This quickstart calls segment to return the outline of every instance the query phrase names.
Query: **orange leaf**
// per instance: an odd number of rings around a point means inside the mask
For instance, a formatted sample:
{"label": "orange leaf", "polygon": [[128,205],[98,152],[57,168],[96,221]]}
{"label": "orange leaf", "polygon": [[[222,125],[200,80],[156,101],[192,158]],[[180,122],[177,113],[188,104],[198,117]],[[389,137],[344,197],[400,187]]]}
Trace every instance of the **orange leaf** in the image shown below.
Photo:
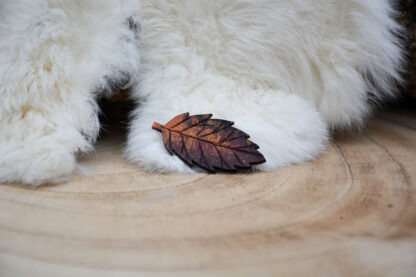
{"label": "orange leaf", "polygon": [[208,114],[189,116],[188,112],[175,117],[164,125],[154,122],[152,128],[156,130],[162,132],[165,147],[170,154],[175,154],[190,166],[194,164],[210,172],[215,172],[216,170],[233,171],[241,169],[249,169],[254,165],[260,164],[265,162],[264,156],[257,150],[259,147],[248,139],[249,135],[236,128],[232,127],[234,123],[229,121],[218,119],[211,119],[212,115]]}

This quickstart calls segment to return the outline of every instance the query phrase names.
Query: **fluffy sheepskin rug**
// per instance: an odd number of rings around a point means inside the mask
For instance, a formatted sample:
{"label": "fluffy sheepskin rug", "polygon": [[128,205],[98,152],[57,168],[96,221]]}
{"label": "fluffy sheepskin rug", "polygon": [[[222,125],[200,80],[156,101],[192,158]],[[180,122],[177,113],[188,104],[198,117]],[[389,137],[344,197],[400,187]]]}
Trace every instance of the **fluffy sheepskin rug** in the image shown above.
{"label": "fluffy sheepskin rug", "polygon": [[248,133],[259,146],[268,162],[258,167],[265,170],[309,160],[324,152],[331,128],[347,129],[361,125],[372,110],[373,104],[393,97],[402,61],[400,42],[397,35],[401,30],[393,18],[393,8],[390,0],[240,0],[228,1],[206,0],[159,0],[145,1],[131,0],[109,1],[87,0],[4,0],[0,5],[0,182],[20,182],[28,184],[57,183],[68,179],[76,169],[77,153],[90,151],[99,131],[97,98],[118,88],[131,86],[131,97],[138,103],[131,120],[125,155],[130,161],[148,170],[163,172],[192,172],[183,162],[167,153],[159,136],[151,127],[154,121],[165,122],[177,114],[188,112],[192,114],[213,113],[215,117],[234,121],[236,126]]}

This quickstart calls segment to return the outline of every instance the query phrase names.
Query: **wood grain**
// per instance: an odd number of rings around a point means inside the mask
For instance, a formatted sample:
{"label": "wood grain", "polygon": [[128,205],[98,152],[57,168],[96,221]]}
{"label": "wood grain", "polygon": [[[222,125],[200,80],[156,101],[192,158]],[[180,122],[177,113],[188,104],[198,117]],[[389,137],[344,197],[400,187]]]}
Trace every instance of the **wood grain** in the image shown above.
{"label": "wood grain", "polygon": [[323,156],[315,161],[270,172],[230,175],[219,174],[173,175],[159,175],[144,172],[124,161],[121,156],[123,135],[115,135],[99,144],[95,153],[83,158],[81,163],[89,168],[91,176],[76,176],[72,181],[62,185],[33,188],[17,185],[0,185],[0,276],[196,276],[416,276],[416,112],[411,108],[380,113],[361,134],[338,135]]}

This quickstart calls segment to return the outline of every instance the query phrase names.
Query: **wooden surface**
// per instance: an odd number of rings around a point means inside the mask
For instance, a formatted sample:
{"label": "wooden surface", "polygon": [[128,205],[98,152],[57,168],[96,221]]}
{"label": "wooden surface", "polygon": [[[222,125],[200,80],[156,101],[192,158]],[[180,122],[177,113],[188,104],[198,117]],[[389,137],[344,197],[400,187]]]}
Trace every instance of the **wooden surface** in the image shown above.
{"label": "wooden surface", "polygon": [[361,134],[337,136],[325,155],[313,162],[277,170],[249,175],[158,175],[143,172],[121,159],[122,136],[114,136],[100,143],[95,153],[82,159],[82,164],[89,167],[92,177],[78,176],[64,185],[33,188],[16,185],[0,185],[0,276],[171,276],[416,276],[416,112],[410,107],[379,114]]}

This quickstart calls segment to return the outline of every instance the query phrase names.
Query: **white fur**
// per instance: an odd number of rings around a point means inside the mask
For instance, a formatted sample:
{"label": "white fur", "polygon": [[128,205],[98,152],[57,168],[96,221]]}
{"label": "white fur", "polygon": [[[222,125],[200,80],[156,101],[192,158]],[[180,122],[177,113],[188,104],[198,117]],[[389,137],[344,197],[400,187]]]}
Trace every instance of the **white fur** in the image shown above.
{"label": "white fur", "polygon": [[128,159],[149,170],[187,172],[192,171],[177,158],[169,155],[163,148],[160,136],[150,128],[153,121],[164,123],[177,114],[187,112],[192,114],[211,113],[216,117],[232,120],[258,144],[267,161],[261,168],[269,169],[311,159],[323,151],[327,142],[329,128],[349,128],[355,125],[360,125],[371,110],[368,99],[370,92],[378,102],[394,94],[393,85],[395,80],[399,78],[398,72],[401,62],[401,51],[395,34],[400,29],[392,19],[392,10],[388,0],[317,0],[313,1],[295,0],[288,1],[276,0],[197,1],[189,0],[154,0],[144,2],[139,16],[142,24],[142,68],[139,84],[134,94],[135,99],[141,103],[135,111],[125,152]]}
{"label": "white fur", "polygon": [[[139,104],[134,112],[125,153],[128,159],[147,169],[165,172],[192,172],[179,159],[167,153],[158,133],[151,129],[152,121],[164,123],[177,114],[187,112],[192,114],[213,113],[215,117],[234,121],[237,127],[250,134],[253,141],[259,145],[267,160],[261,169],[269,169],[311,159],[324,151],[330,128],[348,128],[361,125],[371,109],[368,99],[379,101],[394,96],[394,81],[400,79],[398,74],[401,62],[401,51],[395,33],[401,30],[392,19],[390,0],[235,0],[231,1],[207,0],[152,0],[140,2],[136,0],[105,1],[93,0],[3,0],[0,6],[0,182],[19,182],[34,184],[65,181],[76,169],[76,153],[90,151],[99,129],[96,100],[97,92],[110,91],[108,79],[119,79],[126,75],[138,83],[131,96]],[[131,15],[142,24],[140,57],[138,49],[138,35],[128,28],[126,21]]]}
{"label": "white fur", "polygon": [[21,182],[30,184],[53,183],[66,180],[76,169],[76,153],[89,151],[98,134],[99,126],[97,115],[96,92],[107,88],[107,77],[116,78],[122,73],[130,75],[137,79],[139,59],[136,35],[128,27],[127,18],[138,13],[139,1],[119,1],[77,0],[73,1],[57,0],[8,0],[0,2],[0,172],[0,182]]}

